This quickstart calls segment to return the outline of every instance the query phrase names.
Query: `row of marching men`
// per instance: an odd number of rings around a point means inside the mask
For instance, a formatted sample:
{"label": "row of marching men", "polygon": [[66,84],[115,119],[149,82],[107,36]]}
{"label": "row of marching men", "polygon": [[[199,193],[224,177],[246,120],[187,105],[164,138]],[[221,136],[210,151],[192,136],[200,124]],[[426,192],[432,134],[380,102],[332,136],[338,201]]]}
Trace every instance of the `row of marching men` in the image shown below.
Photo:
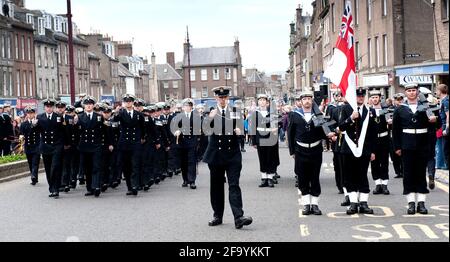
{"label": "row of marching men", "polygon": [[[144,101],[127,94],[123,98],[123,106],[113,109],[107,102],[97,103],[94,98],[86,96],[74,105],[78,107],[68,105],[61,101],[54,101],[50,99],[43,101],[45,112],[37,116],[34,108],[25,109],[27,115],[26,120],[21,126],[21,133],[25,140],[25,150],[30,168],[32,185],[37,185],[40,159],[42,155],[50,193],[49,197],[58,197],[61,191],[67,192],[76,188],[78,180],[80,185],[86,184],[87,191],[86,196],[98,197],[110,187],[115,189],[121,184],[123,174],[128,189],[127,195],[136,196],[140,190],[148,191],[153,184],[158,184],[167,177],[183,174],[183,187],[195,188],[198,156],[197,151],[203,136],[183,136],[185,129],[181,135],[170,130],[171,122],[180,112],[171,112],[171,107],[165,103],[147,106]],[[201,119],[201,115],[193,111],[193,101],[189,99],[184,102],[186,112]]]}
{"label": "row of marching men", "polygon": [[321,215],[323,211],[319,210],[319,198],[321,194],[320,176],[323,150],[322,139],[329,139],[333,140],[334,164],[336,175],[336,183],[340,193],[345,194],[345,201],[341,205],[347,207],[347,214],[352,215],[357,213],[370,214],[374,212],[369,206],[370,186],[368,176],[368,169],[370,164],[375,187],[373,194],[378,195],[382,194],[389,195],[389,160],[390,150],[399,177],[403,177],[403,193],[407,197],[408,207],[407,213],[413,215],[417,213],[424,214],[429,213],[425,206],[426,196],[429,192],[426,179],[426,172],[430,146],[430,136],[435,134],[434,127],[438,121],[438,117],[432,111],[426,100],[421,98],[417,84],[405,85],[405,93],[396,95],[396,105],[391,108],[382,108],[381,103],[381,91],[375,90],[370,92],[371,105],[365,104],[366,90],[361,88],[357,90],[357,109],[355,110],[340,94],[336,94],[337,102],[330,111],[331,120],[319,121],[324,115],[318,110],[314,108],[313,92],[305,92],[296,98],[296,109],[289,116],[288,138],[290,154],[295,160],[295,172],[299,178],[298,185],[302,195],[303,215]]}

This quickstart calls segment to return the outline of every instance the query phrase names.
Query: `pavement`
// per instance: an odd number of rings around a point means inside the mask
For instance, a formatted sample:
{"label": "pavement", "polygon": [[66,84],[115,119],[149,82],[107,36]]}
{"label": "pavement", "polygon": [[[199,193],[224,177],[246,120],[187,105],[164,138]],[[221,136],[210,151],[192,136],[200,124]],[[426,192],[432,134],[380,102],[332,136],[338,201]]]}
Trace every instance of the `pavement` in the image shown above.
{"label": "pavement", "polygon": [[448,184],[438,183],[438,187],[429,195],[427,205],[431,215],[423,216],[406,216],[406,201],[402,193],[402,180],[392,179],[389,187],[392,194],[388,196],[370,196],[369,204],[375,211],[375,215],[357,215],[350,217],[345,214],[346,209],[340,206],[344,196],[338,194],[335,184],[331,153],[324,153],[324,162],[321,175],[322,193],[320,206],[324,216],[302,217],[299,192],[294,185],[294,161],[290,156],[286,147],[280,148],[281,165],[278,172],[282,177],[276,188],[259,188],[260,179],[257,155],[253,148],[247,148],[247,153],[243,153],[243,169],[241,181],[245,214],[253,217],[254,223],[240,231],[235,229],[231,210],[227,202],[224,219],[224,225],[212,228],[207,225],[212,216],[209,192],[209,171],[206,164],[199,164],[198,190],[181,188],[182,180],[180,176],[168,179],[158,186],[154,187],[147,193],[141,193],[136,197],[126,197],[124,183],[116,190],[110,189],[98,199],[84,197],[85,187],[79,187],[67,194],[63,193],[58,200],[48,198],[48,190],[44,174],[39,175],[41,183],[34,187],[30,186],[27,178],[0,184],[0,241],[87,242],[132,242],[136,241],[151,242],[320,242],[448,242],[449,210]]}

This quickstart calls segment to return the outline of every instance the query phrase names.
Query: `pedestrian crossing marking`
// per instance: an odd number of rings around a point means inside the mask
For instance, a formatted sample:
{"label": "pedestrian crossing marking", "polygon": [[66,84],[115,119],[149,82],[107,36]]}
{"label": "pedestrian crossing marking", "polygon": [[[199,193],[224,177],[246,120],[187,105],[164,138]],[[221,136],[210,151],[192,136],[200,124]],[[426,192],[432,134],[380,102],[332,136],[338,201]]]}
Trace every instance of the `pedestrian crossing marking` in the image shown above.
{"label": "pedestrian crossing marking", "polygon": [[448,223],[444,223],[442,224],[437,224],[436,227],[437,228],[445,231],[443,231],[444,237],[445,235],[448,239],[449,237],[449,225]]}
{"label": "pedestrian crossing marking", "polygon": [[411,239],[411,237],[409,234],[405,229],[405,227],[417,227],[423,231],[423,232],[428,238],[433,239],[439,239],[439,236],[436,235],[429,226],[421,224],[396,224],[391,226],[393,227],[393,228],[397,233],[398,234],[400,239]]}
{"label": "pedestrian crossing marking", "polygon": [[302,224],[301,226],[300,224],[300,232],[302,237],[306,237],[310,236],[310,233],[307,225]]}
{"label": "pedestrian crossing marking", "polygon": [[405,218],[431,218],[436,217],[436,215],[430,214],[426,215],[420,214],[416,214],[414,215],[401,215]]}
{"label": "pedestrian crossing marking", "polygon": [[440,182],[436,181],[435,180],[436,187],[440,189],[448,194],[449,194],[449,187]]}
{"label": "pedestrian crossing marking", "polygon": [[378,218],[382,218],[395,217],[395,215],[392,210],[392,209],[388,207],[376,206],[371,206],[372,209],[381,209],[383,212],[383,214],[365,214],[366,217]]}
{"label": "pedestrian crossing marking", "polygon": [[357,214],[351,215],[347,215],[346,212],[333,212],[326,215],[330,218],[343,219],[351,219],[357,218],[361,217]]}

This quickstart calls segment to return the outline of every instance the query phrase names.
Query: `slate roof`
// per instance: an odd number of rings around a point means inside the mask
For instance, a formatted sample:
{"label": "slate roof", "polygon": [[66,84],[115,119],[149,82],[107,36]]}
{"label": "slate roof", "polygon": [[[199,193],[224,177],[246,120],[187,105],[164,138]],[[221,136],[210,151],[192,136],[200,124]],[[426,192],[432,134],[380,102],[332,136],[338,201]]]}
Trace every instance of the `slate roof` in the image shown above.
{"label": "slate roof", "polygon": [[[171,65],[167,64],[157,64],[156,67],[157,71],[156,71],[158,79],[159,80],[163,81],[178,80],[182,80],[182,78],[178,73]],[[144,66],[145,70],[149,72],[151,78],[153,77],[153,73],[154,67],[151,65],[146,65]]]}
{"label": "slate roof", "polygon": [[[191,48],[190,53],[190,65],[193,66],[216,65],[233,64],[237,64],[238,59],[236,51],[233,45],[229,47],[221,47],[199,48]],[[185,54],[184,61],[184,66],[188,66],[188,54]]]}

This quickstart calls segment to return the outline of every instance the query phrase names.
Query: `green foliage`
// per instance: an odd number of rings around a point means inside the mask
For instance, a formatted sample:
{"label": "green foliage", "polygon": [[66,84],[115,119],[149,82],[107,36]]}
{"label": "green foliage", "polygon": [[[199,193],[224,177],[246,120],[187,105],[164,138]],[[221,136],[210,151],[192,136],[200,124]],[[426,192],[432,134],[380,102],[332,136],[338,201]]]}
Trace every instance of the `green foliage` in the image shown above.
{"label": "green foliage", "polygon": [[24,155],[9,155],[11,156],[0,157],[0,164],[3,164],[15,162],[19,161],[26,160],[26,156]]}

